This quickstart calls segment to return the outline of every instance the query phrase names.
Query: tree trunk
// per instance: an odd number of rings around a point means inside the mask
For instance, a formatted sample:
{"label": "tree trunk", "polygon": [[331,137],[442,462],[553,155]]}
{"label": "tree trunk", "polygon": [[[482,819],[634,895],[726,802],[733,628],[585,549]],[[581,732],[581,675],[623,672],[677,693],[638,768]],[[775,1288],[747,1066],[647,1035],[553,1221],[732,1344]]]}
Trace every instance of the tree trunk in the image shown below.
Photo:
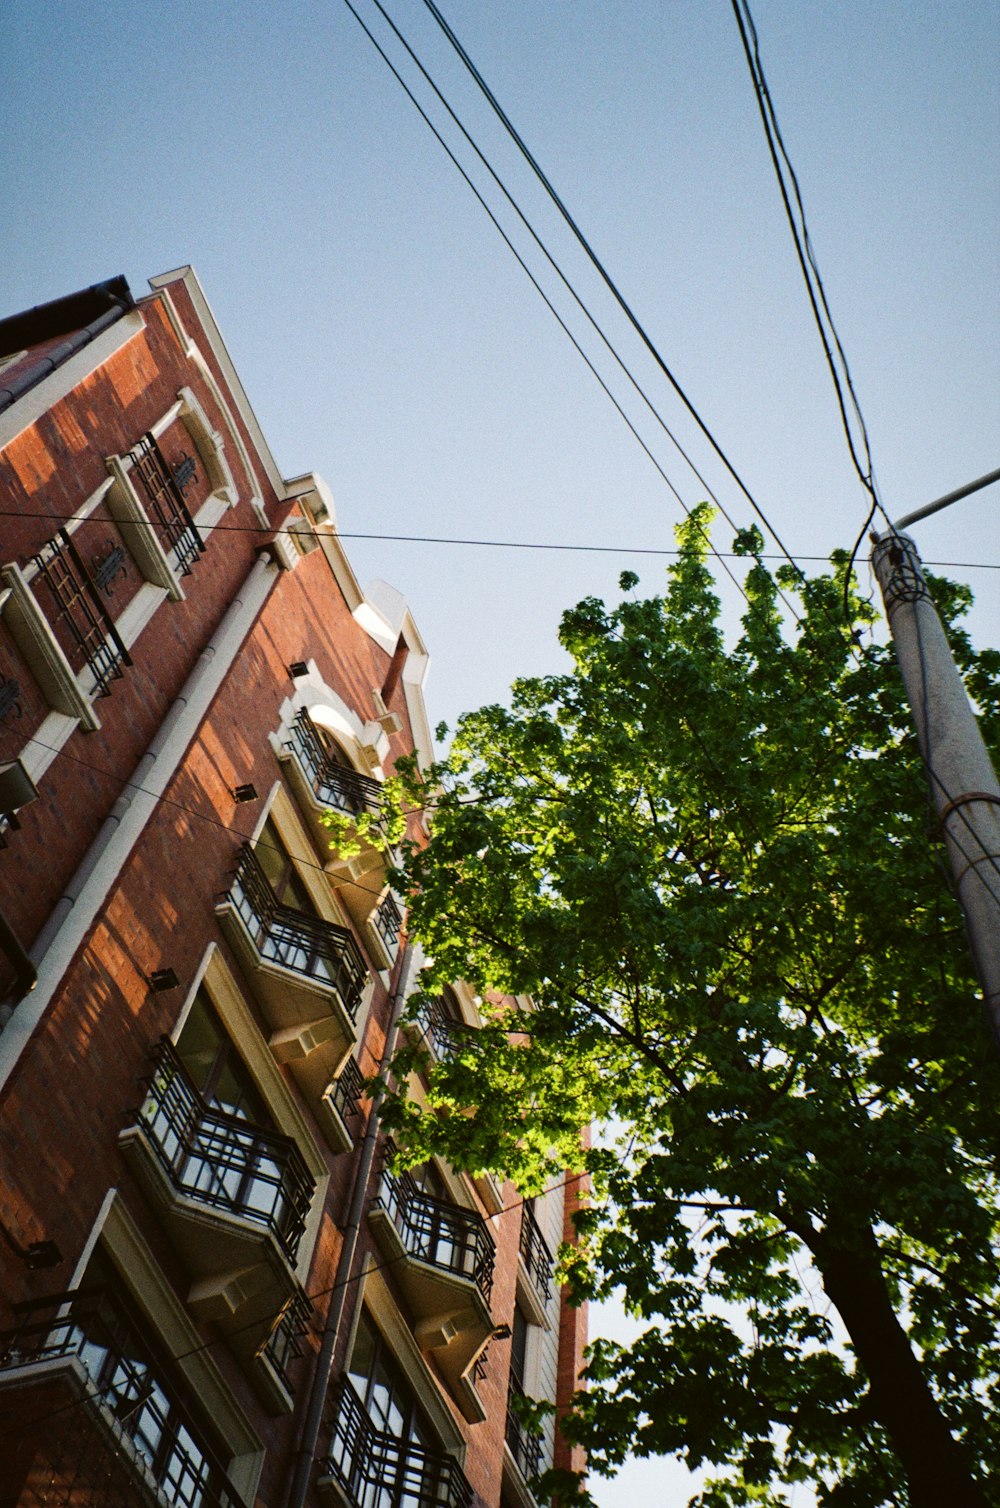
{"label": "tree trunk", "polygon": [[840,1228],[810,1235],[809,1244],[822,1275],[824,1289],[842,1318],[868,1382],[873,1415],[884,1429],[906,1475],[911,1508],[988,1508],[986,1495],[973,1479],[964,1452],[951,1434],[892,1306],[873,1232],[865,1226],[845,1223]]}

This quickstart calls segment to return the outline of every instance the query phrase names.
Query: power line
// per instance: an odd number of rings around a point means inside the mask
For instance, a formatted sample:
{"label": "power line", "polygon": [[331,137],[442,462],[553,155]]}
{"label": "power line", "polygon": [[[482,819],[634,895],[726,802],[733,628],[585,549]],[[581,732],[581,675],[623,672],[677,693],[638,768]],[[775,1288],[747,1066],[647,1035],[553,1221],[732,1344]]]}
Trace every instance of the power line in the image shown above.
{"label": "power line", "polygon": [[[690,510],[664,469],[640,434],[638,430],[594,364],[557,310],[554,305],[502,226],[499,220],[487,203],[485,199],[440,133],[378,41],[359,14],[350,0],[343,0],[346,6],[405,93],[477,200],[538,294],[598,383],[639,445],[653,465],[661,478],[671,491],[686,515],[690,517]],[[635,388],[645,397],[644,393],[612,348],[600,328],[588,313],[587,317],[612,351]],[[723,568],[741,593],[746,599],[746,593],[734,574],[720,557]],[[666,431],[677,448],[687,461],[686,456],[668,429]],[[647,398],[646,402],[659,420],[659,415]],[[706,534],[709,549],[714,552],[714,546]],[[513,200],[505,188],[504,193],[513,205]],[[576,300],[583,307],[582,303],[575,292],[571,289]],[[526,224],[528,223],[519,209],[517,211]],[[539,241],[533,229],[530,233]],[[374,0],[374,4],[378,5],[378,0]],[[552,259],[546,250],[546,256]],[[661,419],[661,423],[666,430],[665,425]],[[560,277],[564,277],[560,270]],[[793,614],[795,609],[790,608]],[[553,266],[557,265],[552,261]],[[688,460],[689,465],[693,464]]]}
{"label": "power line", "polygon": [[[278,1309],[184,1351],[164,1353],[158,1346],[157,1353],[165,1355],[171,1363],[182,1362],[224,1344],[249,1330],[256,1329],[268,1320],[273,1322],[280,1318],[287,1306],[281,1305]],[[374,1262],[363,1262],[358,1271],[324,1288],[314,1291],[302,1290],[302,1294],[310,1303],[361,1282],[370,1272],[381,1272],[413,1256],[410,1252],[404,1251],[392,1257]],[[25,1423],[20,1421],[9,1429],[0,1429],[0,1440],[72,1412],[78,1408],[101,1398],[101,1392],[95,1389]],[[545,1195],[583,1182],[591,1177],[587,1171],[567,1175],[544,1191]],[[492,1213],[498,1217],[524,1207],[526,1200],[525,1196],[520,1196]],[[372,1248],[367,1248],[362,1257],[370,1256]],[[369,1114],[376,1113],[374,1104]]]}
{"label": "power line", "polygon": [[[465,536],[438,536],[343,530],[336,527],[332,536],[338,539],[440,546],[564,553],[585,553],[676,558],[683,553],[680,549],[661,547],[480,538]],[[83,516],[78,513],[64,514],[50,512],[36,513],[0,508],[0,517],[12,517],[57,523],[109,523],[117,526],[126,521],[107,514],[93,513]],[[212,526],[211,533],[226,532],[267,537],[283,536],[293,539],[299,537],[298,531],[290,528],[232,524],[219,522]],[[1000,571],[1000,562],[925,560],[923,564],[943,569],[983,570]],[[829,556],[795,552],[794,562],[830,564]],[[712,555],[727,560],[742,560],[748,558],[736,552],[712,548]],[[787,554],[765,551],[753,557],[762,561],[788,560]],[[130,519],[128,524],[154,530],[153,522]]]}
{"label": "power line", "polygon": [[[658,547],[480,538],[464,536],[438,536],[343,530],[336,527],[332,536],[338,539],[440,546],[564,553],[585,553],[676,558],[683,553],[680,549]],[[109,523],[117,526],[126,521],[107,514],[87,514],[31,513],[18,510],[0,509],[0,516],[60,523]],[[299,532],[289,528],[231,524],[220,522],[212,526],[211,533],[224,532],[270,537],[281,536],[296,539]],[[1000,571],[1000,562],[925,560],[924,564],[935,568]],[[793,562],[830,564],[829,556],[796,552]],[[713,556],[727,560],[742,560],[748,558],[738,552],[713,549]],[[762,561],[788,560],[786,553],[763,552],[753,557]],[[140,525],[153,530],[153,522],[129,519],[130,526]]]}
{"label": "power line", "polygon": [[[380,0],[371,0],[377,9],[508,202],[527,231],[633,388],[734,532],[739,528],[668,425],[663,417],[539,235],[518,203],[385,8]],[[690,517],[690,511],[672,484],[668,483],[682,508]]]}
{"label": "power line", "polygon": [[[881,501],[875,475],[868,432],[847,359],[830,307],[810,237],[799,182],[785,144],[763,67],[757,33],[748,0],[731,0],[760,112],[768,148],[826,362],[832,378],[843,429],[852,463],[871,504],[852,548],[845,577],[843,601],[844,619],[850,627],[849,584],[858,552],[877,511],[881,512],[892,532],[895,527]],[[859,435],[856,443],[848,410],[853,414]]]}
{"label": "power line", "polygon": [[642,343],[784,556],[798,570],[796,563],[777,532],[665,360],[574,218],[505,112],[467,52],[433,0],[424,0],[425,5],[486,99],[494,113],[527,163]]}

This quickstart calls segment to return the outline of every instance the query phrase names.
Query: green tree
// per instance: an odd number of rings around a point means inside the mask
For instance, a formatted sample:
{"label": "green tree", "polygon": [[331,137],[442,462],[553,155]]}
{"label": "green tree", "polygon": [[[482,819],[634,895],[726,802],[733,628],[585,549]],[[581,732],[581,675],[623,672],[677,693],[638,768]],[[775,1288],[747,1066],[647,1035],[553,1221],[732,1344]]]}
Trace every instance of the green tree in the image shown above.
{"label": "green tree", "polygon": [[[510,709],[492,705],[462,719],[447,759],[422,782],[411,770],[410,797],[433,804],[431,842],[405,859],[412,928],[434,960],[426,985],[467,977],[488,1000],[485,1025],[437,1065],[404,1049],[396,1082],[418,1063],[430,1080],[425,1105],[392,1096],[386,1110],[406,1158],[441,1154],[467,1170],[504,1170],[528,1193],[572,1167],[588,1169],[593,1195],[562,1266],[575,1300],[621,1289],[647,1328],[632,1346],[593,1345],[586,1389],[561,1427],[588,1447],[591,1471],[611,1472],[629,1455],[671,1454],[719,1469],[700,1504],[785,1504],[784,1485],[812,1481],[821,1504],[950,1507],[1000,1501],[992,1467],[998,1461],[997,1064],[938,847],[929,841],[927,788],[890,648],[844,626],[845,560],[812,581],[764,568],[753,531],[740,537],[749,603],[736,646],[726,647],[706,557],[709,511],[701,508],[681,533],[665,596],[638,601],[629,575],[618,607],[587,599],[564,616],[560,638],[573,663],[568,673],[515,683]],[[958,652],[990,737],[1000,731],[1000,655],[978,655],[957,631]],[[965,590],[940,581],[934,589],[950,621],[969,602]],[[587,1124],[611,1126],[615,1140],[580,1154]],[[852,590],[848,595],[859,626],[873,614]],[[781,591],[795,598],[798,622],[784,623]],[[833,1310],[849,1339],[834,1340]],[[547,1482],[568,1502],[569,1483]]]}

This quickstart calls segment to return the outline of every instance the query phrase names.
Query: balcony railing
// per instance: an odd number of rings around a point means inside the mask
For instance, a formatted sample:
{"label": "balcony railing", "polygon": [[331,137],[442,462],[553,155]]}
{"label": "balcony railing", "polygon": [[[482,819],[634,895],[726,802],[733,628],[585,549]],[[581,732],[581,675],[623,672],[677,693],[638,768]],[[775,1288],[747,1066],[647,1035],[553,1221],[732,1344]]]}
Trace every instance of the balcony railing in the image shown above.
{"label": "balcony railing", "polygon": [[424,1194],[407,1172],[396,1176],[387,1167],[383,1172],[375,1206],[386,1210],[408,1255],[450,1274],[471,1279],[487,1305],[491,1296],[495,1248],[482,1218],[476,1212]]}
{"label": "balcony railing", "polygon": [[172,471],[152,433],[146,433],[130,453],[135,469],[135,475],[145,494],[151,510],[153,526],[164,547],[172,550],[176,564],[181,574],[188,575],[205,546],[188,508],[183,489],[191,479],[191,473],[186,474],[183,481]]}
{"label": "balcony railing", "polygon": [[382,787],[379,781],[343,765],[325,749],[315,726],[306,711],[300,711],[293,722],[285,747],[295,754],[319,803],[349,815],[358,815],[364,812],[377,814],[381,808]]}
{"label": "balcony railing", "polygon": [[520,1233],[520,1252],[526,1268],[542,1301],[547,1302],[550,1297],[553,1266],[553,1257],[539,1227],[531,1204],[525,1203],[522,1207],[522,1217]]}
{"label": "balcony railing", "polygon": [[96,696],[110,695],[112,681],[122,676],[124,666],[133,663],[101,596],[94,585],[68,531],[61,529],[34,558],[39,586],[43,588],[50,605],[50,614],[45,614],[75,672],[86,665],[92,675]]}
{"label": "balcony railing", "polygon": [[352,1022],[356,1019],[366,977],[364,960],[350,931],[324,919],[281,904],[276,898],[251,845],[247,844],[241,848],[231,888],[226,897],[234,906],[244,923],[262,960],[278,965],[331,990]]}
{"label": "balcony railing", "polygon": [[477,1028],[456,1018],[448,1009],[439,997],[422,999],[418,1007],[416,1019],[435,1058],[440,1061],[451,1057],[461,1048],[468,1045]]}
{"label": "balcony railing", "polygon": [[372,924],[390,958],[395,958],[398,948],[403,922],[403,913],[393,894],[389,891],[379,904],[372,919]]}
{"label": "balcony railing", "polygon": [[364,1092],[364,1079],[356,1060],[349,1057],[335,1082],[328,1091],[326,1096],[344,1123],[360,1113],[360,1100]]}
{"label": "balcony railing", "polygon": [[526,1394],[512,1375],[509,1380],[508,1400],[506,1414],[506,1442],[522,1475],[526,1478],[536,1477],[541,1470],[543,1443],[539,1437],[530,1433],[513,1408],[512,1402],[515,1398],[525,1400]]}
{"label": "balcony railing", "polygon": [[463,1508],[471,1508],[472,1490],[457,1462],[448,1454],[401,1440],[374,1427],[350,1383],[344,1378],[332,1396],[333,1426],[328,1455],[319,1462],[320,1479],[332,1479],[354,1508]]}
{"label": "balcony railing", "polygon": [[[95,1439],[100,1458],[95,1461],[78,1436],[79,1408],[65,1407],[52,1415],[45,1427],[46,1444],[71,1469],[67,1479],[52,1483],[57,1492],[66,1487],[70,1495],[51,1500],[96,1505],[154,1501],[150,1481],[160,1489],[154,1500],[182,1508],[240,1508],[244,1500],[231,1485],[224,1469],[152,1359],[134,1324],[110,1290],[92,1287],[14,1306],[20,1317],[17,1326],[0,1333],[0,1375],[23,1371],[25,1384],[39,1380],[39,1364],[77,1363],[85,1374],[88,1388],[87,1406],[101,1411],[103,1428]],[[128,1473],[137,1493],[119,1497],[123,1471]]]}
{"label": "balcony railing", "polygon": [[265,1344],[262,1353],[274,1369],[289,1393],[295,1392],[289,1375],[292,1364],[304,1354],[303,1337],[308,1331],[312,1306],[304,1292],[299,1291],[286,1303]]}
{"label": "balcony railing", "polygon": [[296,1145],[288,1138],[207,1106],[190,1080],[171,1043],[164,1038],[154,1051],[154,1069],[148,1081],[150,1091],[140,1113],[140,1122],[156,1156],[175,1189],[198,1203],[271,1231],[290,1260],[295,1261],[314,1190],[314,1183]]}

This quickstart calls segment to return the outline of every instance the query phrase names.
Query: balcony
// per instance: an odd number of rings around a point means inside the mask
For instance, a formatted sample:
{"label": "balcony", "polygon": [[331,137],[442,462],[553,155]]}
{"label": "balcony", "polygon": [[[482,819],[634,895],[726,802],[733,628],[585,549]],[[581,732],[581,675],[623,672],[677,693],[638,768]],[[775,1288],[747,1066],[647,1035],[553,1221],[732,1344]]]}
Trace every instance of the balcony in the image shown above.
{"label": "balcony", "polygon": [[420,1003],[416,1016],[416,1023],[423,1034],[424,1041],[433,1058],[440,1062],[451,1058],[472,1041],[476,1028],[453,1015],[440,997],[424,998]]}
{"label": "balcony", "polygon": [[523,1203],[519,1247],[518,1298],[527,1315],[534,1324],[548,1327],[546,1311],[552,1292],[553,1257],[539,1227],[531,1203]]}
{"label": "balcony", "polygon": [[[322,849],[329,851],[331,834],[323,819],[329,811],[352,818],[363,814],[377,816],[381,808],[382,782],[347,766],[324,746],[320,733],[305,710],[297,714],[278,758],[286,765],[289,783],[313,835]],[[368,910],[384,881],[385,853],[377,842],[359,838],[361,852],[350,859],[331,858],[328,867],[334,881],[351,882],[362,887],[361,901],[366,902]],[[362,915],[356,918],[361,923],[366,917]],[[350,899],[350,884],[345,899]]]}
{"label": "balcony", "polygon": [[15,1489],[11,1503],[85,1503],[90,1508],[115,1508],[124,1502],[142,1508],[241,1508],[245,1501],[142,1342],[134,1324],[110,1289],[93,1288],[55,1295],[15,1307],[19,1323],[0,1335],[0,1389],[4,1394],[2,1411],[11,1426],[4,1447],[3,1485]]}
{"label": "balcony", "polygon": [[134,1124],[119,1137],[123,1153],[150,1198],[193,1280],[188,1302],[203,1318],[217,1321],[224,1330],[256,1342],[268,1334],[272,1317],[298,1293],[293,1271],[315,1187],[299,1148],[287,1137],[208,1107],[192,1084],[171,1043],[165,1038],[155,1050],[147,1097]]}
{"label": "balcony", "polygon": [[495,1247],[484,1220],[477,1212],[422,1193],[409,1174],[396,1175],[385,1168],[369,1217],[373,1231],[412,1312],[415,1338],[424,1350],[429,1351],[466,1418],[481,1418],[471,1378],[472,1365],[495,1329],[490,1311]]}
{"label": "balcony", "polygon": [[[511,1375],[509,1381],[505,1428],[505,1443],[523,1483],[512,1484],[512,1495],[523,1500],[525,1493],[517,1489],[541,1473],[543,1465],[543,1440],[530,1433],[514,1408],[514,1400],[528,1400],[517,1380]],[[504,1476],[506,1485],[508,1469],[505,1461]]]}
{"label": "balcony", "polygon": [[276,1035],[270,1041],[278,1061],[292,1063],[325,1046],[314,1093],[321,1093],[339,1070],[355,1042],[355,1023],[367,975],[364,959],[350,931],[323,918],[282,904],[277,900],[250,844],[241,847],[231,886],[215,910],[253,986],[266,1019]]}
{"label": "balcony", "polygon": [[322,1127],[328,1144],[334,1151],[347,1151],[354,1143],[354,1127],[359,1121],[361,1111],[360,1102],[363,1095],[363,1076],[356,1060],[350,1057],[344,1065],[337,1079],[328,1085],[321,1098],[317,1111],[317,1119]]}
{"label": "balcony", "polygon": [[404,918],[401,906],[391,891],[387,891],[368,919],[368,937],[370,953],[382,969],[390,969],[397,956]]}
{"label": "balcony", "polygon": [[332,810],[348,816],[356,816],[362,813],[377,815],[381,806],[382,787],[379,781],[345,766],[325,749],[318,732],[307,712],[303,710],[297,714],[285,743],[285,750],[294,756],[300,773],[297,786],[306,793],[309,804],[323,810]]}
{"label": "balcony", "polygon": [[347,1378],[341,1381],[332,1397],[334,1423],[328,1455],[319,1461],[318,1487],[325,1489],[339,1508],[373,1508],[377,1504],[393,1504],[400,1508],[472,1508],[472,1490],[456,1460],[446,1453],[404,1441],[375,1429]]}

